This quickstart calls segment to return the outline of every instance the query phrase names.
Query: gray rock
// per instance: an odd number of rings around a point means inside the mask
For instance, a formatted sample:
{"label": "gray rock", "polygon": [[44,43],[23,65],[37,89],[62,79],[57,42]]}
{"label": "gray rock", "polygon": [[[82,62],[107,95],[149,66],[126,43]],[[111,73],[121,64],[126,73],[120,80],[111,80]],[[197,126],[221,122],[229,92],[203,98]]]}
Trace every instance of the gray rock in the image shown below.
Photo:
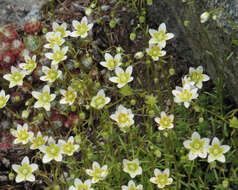
{"label": "gray rock", "polygon": [[[176,63],[176,72],[180,72],[185,74],[189,66],[194,66],[203,65],[206,69],[206,71],[211,77],[215,81],[222,71],[224,65],[224,72],[225,84],[231,96],[232,96],[236,103],[238,103],[238,65],[237,60],[238,50],[237,46],[231,46],[231,51],[234,53],[227,62],[226,59],[229,53],[227,51],[231,41],[232,28],[235,28],[231,24],[225,17],[224,13],[221,11],[217,12],[217,20],[210,19],[209,21],[203,24],[200,23],[200,15],[206,11],[211,11],[217,8],[223,8],[224,12],[236,23],[238,23],[238,0],[231,0],[227,1],[221,0],[203,0],[197,1],[195,8],[192,4],[192,0],[187,0],[188,3],[183,3],[182,0],[154,0],[153,5],[147,7],[147,17],[148,21],[151,25],[150,28],[157,28],[161,22],[165,22],[167,26],[167,30],[175,34],[175,38],[170,41],[170,46],[165,48],[172,48],[173,52],[175,51],[175,58],[179,57],[179,59],[183,61]],[[188,25],[184,27],[184,21],[186,20],[190,21]],[[237,28],[233,29],[237,31]]]}
{"label": "gray rock", "polygon": [[0,8],[1,6],[0,13],[0,26],[11,23],[14,23],[18,25],[19,26],[23,26],[28,19],[32,17],[35,17],[40,18],[40,10],[42,7],[48,0],[1,0],[0,3]]}

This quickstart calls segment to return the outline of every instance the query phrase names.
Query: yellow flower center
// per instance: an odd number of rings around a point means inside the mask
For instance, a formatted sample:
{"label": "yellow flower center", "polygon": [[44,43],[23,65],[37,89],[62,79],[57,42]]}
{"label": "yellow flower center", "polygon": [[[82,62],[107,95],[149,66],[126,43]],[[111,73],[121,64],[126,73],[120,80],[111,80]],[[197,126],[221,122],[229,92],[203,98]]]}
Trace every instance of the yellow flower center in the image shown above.
{"label": "yellow flower center", "polygon": [[17,136],[20,142],[24,142],[28,141],[28,140],[30,136],[27,130],[25,129],[21,130],[17,133]]}
{"label": "yellow flower center", "polygon": [[24,163],[18,170],[18,175],[22,178],[26,179],[29,178],[32,173],[32,168],[26,163]]}
{"label": "yellow flower center", "polygon": [[47,71],[47,79],[51,81],[55,81],[57,79],[58,75],[59,75],[57,70],[53,69],[51,69]]}
{"label": "yellow flower center", "polygon": [[24,77],[24,74],[17,72],[13,72],[13,73],[10,78],[11,82],[14,82],[12,83],[16,84],[22,81]]}
{"label": "yellow flower center", "polygon": [[47,152],[49,158],[55,158],[59,156],[60,152],[60,147],[58,146],[54,143],[50,143],[50,145],[46,148],[46,152]]}
{"label": "yellow flower center", "polygon": [[123,84],[127,83],[130,79],[130,74],[128,73],[119,73],[118,82],[119,84]]}
{"label": "yellow flower center", "polygon": [[168,184],[169,183],[168,176],[167,174],[158,174],[156,178],[156,183],[162,185],[160,186],[164,186]]}
{"label": "yellow flower center", "polygon": [[89,190],[89,189],[88,185],[80,184],[78,185],[77,186],[77,190]]}
{"label": "yellow flower center", "polygon": [[172,122],[173,121],[169,118],[171,117],[163,117],[160,119],[160,123],[161,127],[166,128],[170,127]]}
{"label": "yellow flower center", "polygon": [[212,157],[220,157],[222,154],[224,150],[223,149],[220,145],[216,144],[213,144],[215,145],[211,145],[213,146],[209,148],[209,153],[210,153]]}
{"label": "yellow flower center", "polygon": [[157,43],[158,42],[162,42],[167,40],[168,38],[168,36],[164,30],[160,30],[160,31],[154,33],[154,37]]}
{"label": "yellow flower center", "polygon": [[43,92],[43,93],[39,95],[39,100],[42,104],[46,104],[50,103],[51,99],[51,97],[48,91],[47,91]]}
{"label": "yellow flower center", "polygon": [[106,66],[110,69],[112,69],[116,68],[118,64],[118,60],[116,59],[108,59],[107,62]]}
{"label": "yellow flower center", "polygon": [[61,27],[56,27],[55,30],[55,32],[60,32],[61,34],[61,38],[65,37],[66,35],[66,33],[65,28]]}
{"label": "yellow flower center", "polygon": [[139,169],[139,167],[137,163],[127,163],[127,166],[129,171],[134,173],[135,172]]}
{"label": "yellow flower center", "polygon": [[80,36],[83,36],[88,30],[88,26],[84,23],[80,24],[82,25],[77,25],[77,30]]}
{"label": "yellow flower center", "polygon": [[196,82],[194,83],[198,84],[203,81],[204,78],[201,72],[202,71],[194,71],[190,73],[189,76],[193,82]]}
{"label": "yellow flower center", "polygon": [[35,138],[32,140],[33,145],[34,143],[34,148],[37,148],[45,144],[45,141],[42,136],[39,136]]}
{"label": "yellow flower center", "polygon": [[153,58],[154,57],[162,56],[161,49],[159,46],[152,46],[149,52],[149,56],[150,54]]}
{"label": "yellow flower center", "polygon": [[178,97],[179,97],[181,101],[185,102],[189,102],[190,101],[192,97],[192,93],[188,90],[187,89],[183,89],[183,92],[179,94],[178,93]]}
{"label": "yellow flower center", "polygon": [[126,113],[120,113],[117,118],[119,123],[122,123],[123,124],[129,121],[129,117],[128,116]]}
{"label": "yellow flower center", "polygon": [[190,143],[191,151],[194,153],[199,152],[203,152],[204,147],[205,143],[205,142],[197,138],[193,139],[194,140]]}
{"label": "yellow flower center", "polygon": [[68,142],[70,143],[63,144],[63,151],[64,153],[70,155],[68,154],[72,154],[75,150],[75,148],[72,142]]}
{"label": "yellow flower center", "polygon": [[76,97],[76,96],[73,90],[68,90],[70,91],[67,91],[65,95],[66,99],[66,102],[73,102]]}
{"label": "yellow flower center", "polygon": [[64,59],[64,55],[65,55],[63,51],[57,50],[56,51],[53,55],[52,57],[55,62],[59,62],[63,60]]}

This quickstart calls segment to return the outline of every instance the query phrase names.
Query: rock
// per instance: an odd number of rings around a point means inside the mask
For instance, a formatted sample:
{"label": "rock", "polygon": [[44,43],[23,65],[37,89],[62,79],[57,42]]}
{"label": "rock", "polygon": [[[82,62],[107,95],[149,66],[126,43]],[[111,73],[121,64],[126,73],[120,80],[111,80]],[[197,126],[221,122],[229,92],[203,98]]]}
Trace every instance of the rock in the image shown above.
{"label": "rock", "polygon": [[19,26],[23,26],[27,20],[31,17],[35,17],[40,18],[40,10],[42,7],[48,0],[13,0],[15,1],[9,0],[1,0],[0,3],[1,10],[0,11],[0,26],[11,23],[14,23],[18,25]]}
{"label": "rock", "polygon": [[[176,72],[180,72],[185,74],[184,70],[188,71],[188,67],[202,65],[206,68],[206,72],[210,75],[214,82],[221,75],[224,65],[224,81],[230,96],[234,99],[238,105],[238,87],[237,83],[238,73],[237,57],[238,53],[238,49],[235,45],[230,46],[232,29],[234,26],[225,18],[225,14],[221,11],[216,12],[217,20],[209,19],[209,21],[203,24],[200,23],[200,15],[206,11],[211,11],[217,8],[223,8],[224,12],[232,19],[234,23],[238,23],[238,0],[231,0],[227,1],[221,0],[204,0],[196,1],[196,5],[194,7],[193,1],[187,1],[187,3],[183,3],[182,0],[154,0],[153,5],[147,7],[147,19],[150,24],[150,28],[157,28],[161,22],[165,22],[167,26],[167,30],[175,34],[175,38],[170,43],[172,49],[179,58],[185,61],[176,63]],[[227,58],[229,56],[228,47],[231,46],[232,55],[228,61]],[[186,27],[183,23],[188,20],[188,24]]]}

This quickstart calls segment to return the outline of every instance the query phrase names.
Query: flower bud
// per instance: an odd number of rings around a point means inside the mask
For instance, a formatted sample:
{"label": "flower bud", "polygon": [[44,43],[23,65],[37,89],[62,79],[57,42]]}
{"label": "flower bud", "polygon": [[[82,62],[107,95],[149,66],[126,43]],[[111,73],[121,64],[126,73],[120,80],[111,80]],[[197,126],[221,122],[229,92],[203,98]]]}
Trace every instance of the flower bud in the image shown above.
{"label": "flower bud", "polygon": [[88,7],[87,9],[86,7],[85,14],[88,16],[90,16],[92,12],[92,8]]}
{"label": "flower bud", "polygon": [[144,54],[144,53],[140,51],[140,52],[135,53],[134,57],[135,59],[139,59],[143,58]]}
{"label": "flower bud", "polygon": [[133,31],[130,35],[130,39],[133,41],[134,39],[135,41],[136,35]]}
{"label": "flower bud", "polygon": [[16,175],[12,172],[10,172],[8,176],[9,178],[9,180],[13,180],[15,176]]}
{"label": "flower bud", "polygon": [[228,179],[224,179],[226,180],[223,180],[222,185],[224,188],[228,188],[229,187],[229,183]]}
{"label": "flower bud", "polygon": [[202,13],[200,17],[200,22],[203,23],[207,22],[210,16],[210,13],[206,11],[207,12]]}
{"label": "flower bud", "polygon": [[149,5],[149,6],[153,4],[153,0],[147,0],[147,5]]}
{"label": "flower bud", "polygon": [[110,23],[109,21],[109,26],[112,28],[114,28],[116,24],[116,23],[115,19],[111,19]]}
{"label": "flower bud", "polygon": [[130,102],[131,105],[135,105],[136,104],[136,100],[134,99],[133,98]]}
{"label": "flower bud", "polygon": [[27,119],[30,113],[28,110],[23,110],[22,113],[22,118]]}

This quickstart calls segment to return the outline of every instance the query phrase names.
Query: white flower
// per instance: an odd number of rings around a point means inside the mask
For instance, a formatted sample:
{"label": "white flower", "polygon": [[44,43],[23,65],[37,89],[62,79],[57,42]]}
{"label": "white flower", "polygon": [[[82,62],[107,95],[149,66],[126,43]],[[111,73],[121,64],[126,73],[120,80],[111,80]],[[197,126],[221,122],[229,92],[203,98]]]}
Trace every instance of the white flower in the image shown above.
{"label": "white flower", "polygon": [[213,161],[217,160],[223,163],[225,162],[225,156],[222,154],[224,154],[230,150],[230,146],[226,145],[221,145],[221,144],[218,138],[216,137],[214,137],[212,141],[212,145],[209,145],[208,152],[209,153],[208,157],[208,161],[209,163]]}
{"label": "white flower", "polygon": [[119,53],[114,56],[114,57],[110,54],[109,53],[105,53],[105,60],[107,61],[104,61],[100,62],[101,65],[112,71],[113,70],[118,67],[122,64],[121,59],[121,54]]}
{"label": "white flower", "polygon": [[40,80],[45,81],[47,81],[53,83],[56,79],[61,77],[62,73],[62,71],[58,70],[58,65],[52,65],[51,68],[47,67],[48,66],[44,66],[43,65],[42,70],[45,75],[40,77]]}
{"label": "white flower", "polygon": [[38,170],[38,165],[33,163],[34,164],[30,164],[29,159],[26,155],[22,160],[21,165],[18,165],[14,164],[13,163],[12,168],[17,174],[16,179],[15,179],[17,183],[19,183],[23,181],[28,181],[32,182],[35,181],[35,177],[32,173],[37,170]]}
{"label": "white flower", "polygon": [[171,39],[175,36],[174,35],[173,33],[166,33],[166,27],[165,23],[161,23],[158,29],[158,30],[153,29],[149,29],[149,34],[150,34],[152,38],[149,40],[149,44],[154,44],[158,45],[163,48],[166,46],[166,41]]}
{"label": "white flower", "polygon": [[117,122],[118,125],[120,129],[124,132],[126,132],[126,128],[127,129],[132,125],[134,124],[134,115],[131,110],[132,109],[128,109],[123,106],[124,105],[119,105],[115,113],[110,116],[110,118]]}
{"label": "white flower", "polygon": [[23,126],[19,124],[17,124],[17,130],[12,130],[11,133],[15,138],[16,136],[16,138],[13,143],[16,144],[20,143],[25,144],[27,144],[31,139],[34,135],[33,132],[28,131],[28,125],[26,122]]}
{"label": "white flower", "polygon": [[195,69],[192,67],[189,68],[189,73],[188,75],[190,80],[195,83],[195,87],[199,88],[200,90],[202,87],[202,82],[208,81],[210,79],[208,75],[204,74],[203,73],[203,68],[204,67],[201,66],[197,67],[197,69]]}
{"label": "white flower", "polygon": [[182,87],[183,88],[175,86],[177,87],[176,88],[175,90],[172,90],[172,92],[175,97],[174,96],[174,101],[177,103],[184,103],[184,105],[187,109],[190,105],[190,103],[194,98],[195,100],[198,96],[198,92],[197,94],[198,89],[188,84],[186,84]]}
{"label": "white flower", "polygon": [[38,132],[36,137],[31,138],[32,146],[31,144],[30,149],[34,150],[35,149],[39,149],[39,147],[44,146],[48,139],[48,136],[42,136],[41,132],[40,131]]}
{"label": "white flower", "polygon": [[54,100],[56,96],[55,94],[50,94],[50,87],[47,85],[46,84],[43,88],[42,93],[36,91],[32,91],[32,95],[36,100],[37,98],[37,102],[34,105],[35,109],[36,108],[44,107],[47,111],[50,111],[50,102]]}
{"label": "white flower", "polygon": [[10,97],[10,95],[6,95],[4,90],[1,90],[0,93],[0,109],[6,106],[6,104],[8,101]]}
{"label": "white flower", "polygon": [[139,160],[137,159],[133,159],[135,160],[130,161],[126,159],[123,159],[123,171],[129,174],[131,178],[135,178],[137,175],[141,175],[142,173],[142,168],[140,166]]}
{"label": "white flower", "polygon": [[154,173],[155,177],[150,178],[150,182],[151,182],[158,185],[158,188],[163,188],[167,185],[170,185],[173,181],[173,179],[171,178],[169,178],[170,173],[168,168],[166,169],[162,172],[158,169],[156,168],[154,171]]}
{"label": "white flower", "polygon": [[173,114],[169,115],[168,115],[163,111],[161,112],[161,116],[160,118],[158,117],[155,118],[155,122],[158,124],[159,128],[158,128],[159,130],[170,129],[174,127],[173,123],[174,117],[174,115]]}
{"label": "white flower", "polygon": [[206,23],[204,22],[208,21],[209,17],[210,17],[210,13],[206,11],[207,12],[202,13],[200,16],[200,22],[202,23]]}
{"label": "white flower", "polygon": [[92,98],[90,105],[96,109],[102,109],[105,105],[109,103],[111,99],[110,98],[105,96],[105,93],[103,89],[99,90],[101,91],[98,91],[97,95],[93,97]]}
{"label": "white flower", "polygon": [[48,43],[43,46],[46,48],[53,48],[55,46],[59,46],[64,45],[62,44],[66,41],[61,37],[61,33],[59,32],[50,32],[46,33],[46,40],[50,43]]}
{"label": "white flower", "polygon": [[62,145],[61,145],[58,143],[57,145],[55,141],[51,136],[48,140],[48,146],[44,145],[40,147],[39,146],[40,151],[44,153],[44,155],[42,159],[43,163],[47,163],[51,161],[52,160],[58,161],[58,162],[62,161]]}
{"label": "white flower", "polygon": [[95,161],[94,161],[92,165],[92,169],[86,169],[86,173],[90,176],[94,178],[92,178],[92,183],[96,183],[100,180],[102,180],[107,176],[108,172],[107,169],[108,171],[108,167],[109,166],[105,165],[102,167],[100,167],[99,163]]}
{"label": "white flower", "polygon": [[10,88],[11,88],[17,85],[20,86],[23,84],[23,80],[26,74],[27,73],[23,70],[17,68],[13,66],[11,66],[11,74],[6,74],[2,77],[5,79],[9,81],[10,82],[9,87]]}
{"label": "white flower", "polygon": [[207,157],[208,148],[209,146],[209,141],[211,141],[207,138],[203,138],[201,139],[199,134],[196,132],[194,132],[191,137],[191,140],[187,140],[183,142],[185,148],[189,149],[190,150],[189,155],[189,160],[193,160],[198,157],[205,158]]}
{"label": "white flower", "polygon": [[93,190],[95,189],[91,188],[92,182],[91,180],[87,180],[83,183],[80,179],[76,178],[74,181],[74,186],[70,186],[69,190]]}
{"label": "white flower", "polygon": [[47,58],[52,60],[52,65],[55,65],[62,61],[66,60],[67,58],[66,54],[68,50],[68,46],[63,47],[62,49],[58,46],[54,46],[53,49],[53,53],[46,53],[45,55]]}
{"label": "white flower", "polygon": [[143,185],[138,185],[137,187],[133,180],[131,180],[128,182],[128,186],[123,185],[122,188],[122,190],[142,190],[143,189]]}
{"label": "white flower", "polygon": [[28,55],[26,55],[25,57],[24,55],[25,63],[20,63],[19,66],[20,68],[26,71],[26,75],[28,75],[32,73],[36,67],[37,66],[36,59],[36,55],[32,56],[32,58]]}
{"label": "white flower", "polygon": [[124,86],[128,83],[132,81],[133,79],[133,77],[131,77],[132,72],[133,68],[134,67],[131,66],[127,67],[126,71],[125,72],[122,68],[118,67],[115,70],[115,74],[116,72],[117,77],[110,77],[109,80],[114,83],[117,83],[118,84],[117,87],[120,88]]}
{"label": "white flower", "polygon": [[58,23],[54,22],[53,23],[53,31],[56,32],[60,32],[61,36],[61,38],[63,38],[68,36],[72,33],[71,32],[67,30],[67,24],[65,22],[60,25]]}
{"label": "white flower", "polygon": [[154,61],[158,61],[159,59],[159,57],[161,57],[165,55],[166,55],[166,51],[162,50],[162,47],[157,45],[149,45],[149,48],[146,49],[147,54],[151,56],[151,57]]}
{"label": "white flower", "polygon": [[77,96],[77,94],[75,90],[71,87],[70,88],[69,86],[67,91],[62,89],[60,89],[60,93],[64,96],[60,101],[60,104],[67,104],[72,105],[74,102]]}
{"label": "white flower", "polygon": [[88,24],[88,21],[86,16],[84,16],[81,21],[82,22],[76,21],[78,20],[73,20],[72,23],[73,26],[76,31],[74,31],[71,33],[71,37],[78,37],[80,36],[82,38],[86,38],[88,34],[88,31],[92,29],[93,25],[92,23],[90,24]]}
{"label": "white flower", "polygon": [[58,144],[61,145],[62,149],[62,153],[70,156],[74,154],[73,153],[79,149],[79,145],[75,145],[74,142],[74,137],[72,136],[71,135],[66,143],[64,140],[60,140],[59,139]]}

